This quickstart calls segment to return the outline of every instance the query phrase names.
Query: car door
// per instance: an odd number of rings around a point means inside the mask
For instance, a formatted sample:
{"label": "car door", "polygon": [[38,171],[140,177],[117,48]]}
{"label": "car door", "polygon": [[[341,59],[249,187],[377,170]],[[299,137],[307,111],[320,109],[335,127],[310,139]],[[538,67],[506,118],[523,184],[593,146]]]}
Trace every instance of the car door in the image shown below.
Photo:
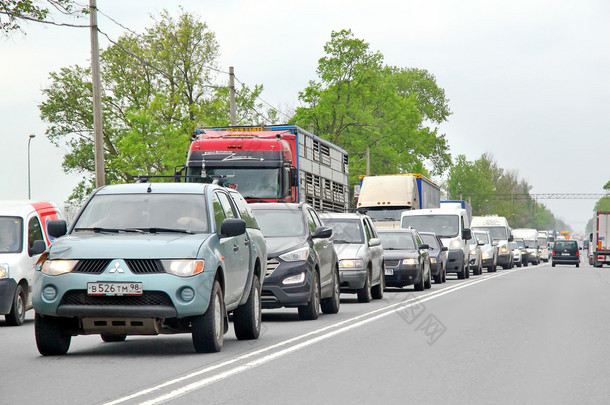
{"label": "car door", "polygon": [[[331,238],[316,238],[313,240],[314,248],[316,251],[319,259],[320,273],[320,280],[321,290],[332,283],[332,271],[334,247],[331,236]],[[308,217],[308,224],[312,230],[313,228],[312,234],[318,228],[324,225],[314,210],[308,207],[306,209],[306,213]]]}
{"label": "car door", "polygon": [[[375,246],[368,246],[369,253],[371,258],[372,268],[372,282],[380,281],[381,279],[383,268],[382,264],[383,260],[383,249],[380,243],[379,245]],[[363,221],[365,228],[365,233],[367,236],[367,246],[372,238],[379,239],[375,226],[371,223],[370,219],[365,217]]]}
{"label": "car door", "polygon": [[222,221],[226,218],[239,218],[234,207],[231,203],[227,194],[217,190],[214,194],[214,199],[213,204],[217,233],[219,237],[219,248],[225,264],[224,268],[225,274],[225,300],[229,306],[240,300],[245,286],[248,273],[249,252],[247,242],[247,233],[238,236],[228,237],[222,237],[221,233],[221,227]]}

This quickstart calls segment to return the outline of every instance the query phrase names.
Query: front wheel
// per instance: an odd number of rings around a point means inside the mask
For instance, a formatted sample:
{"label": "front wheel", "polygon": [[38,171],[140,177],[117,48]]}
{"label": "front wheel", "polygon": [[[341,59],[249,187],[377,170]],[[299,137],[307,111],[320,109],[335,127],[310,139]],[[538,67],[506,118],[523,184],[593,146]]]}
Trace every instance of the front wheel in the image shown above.
{"label": "front wheel", "polygon": [[385,288],[385,266],[383,265],[380,271],[380,279],[379,284],[373,287],[371,292],[372,294],[373,299],[382,299],[383,297],[384,292]]}
{"label": "front wheel", "polygon": [[19,284],[16,289],[11,310],[9,314],[5,315],[6,324],[10,326],[18,326],[23,324],[25,320],[26,296],[23,286]]}
{"label": "front wheel", "polygon": [[71,335],[67,333],[62,327],[60,319],[55,317],[44,317],[36,313],[35,318],[35,335],[37,347],[40,354],[44,356],[63,355],[67,353],[71,342]]}
{"label": "front wheel", "polygon": [[339,271],[335,268],[333,279],[332,296],[321,300],[321,308],[323,313],[328,314],[335,314],[339,312],[340,304],[340,278]]}
{"label": "front wheel", "polygon": [[428,272],[428,276],[424,284],[424,286],[426,289],[430,289],[432,285],[431,282],[431,271],[429,267]]}
{"label": "front wheel", "polygon": [[262,318],[261,309],[261,285],[258,276],[254,274],[251,288],[247,301],[242,305],[236,308],[233,312],[233,319],[235,335],[240,340],[248,340],[257,339],[260,334]]}
{"label": "front wheel", "polygon": [[192,332],[192,339],[195,350],[199,353],[208,353],[219,352],[222,348],[224,340],[224,329],[223,296],[219,281],[214,281],[208,308],[204,314],[196,316],[191,320]]}
{"label": "front wheel", "polygon": [[366,303],[370,302],[372,298],[371,291],[371,273],[368,269],[367,272],[365,279],[365,284],[363,288],[358,290],[357,292],[358,300],[360,303]]}
{"label": "front wheel", "polygon": [[320,299],[320,291],[319,280],[318,275],[316,269],[312,273],[312,282],[311,299],[306,305],[300,306],[298,308],[299,319],[304,320],[313,320],[317,319],[319,315]]}

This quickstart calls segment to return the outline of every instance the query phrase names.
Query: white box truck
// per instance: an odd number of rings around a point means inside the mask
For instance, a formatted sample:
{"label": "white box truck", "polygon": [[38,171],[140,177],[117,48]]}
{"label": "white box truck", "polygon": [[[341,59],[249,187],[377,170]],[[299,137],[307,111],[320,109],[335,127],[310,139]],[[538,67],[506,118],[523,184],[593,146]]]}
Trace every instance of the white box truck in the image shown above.
{"label": "white box truck", "polygon": [[610,212],[604,211],[596,211],[593,221],[593,231],[589,236],[589,244],[590,248],[589,263],[595,267],[601,267],[605,264],[610,264],[610,245],[609,241],[610,235]]}
{"label": "white box truck", "polygon": [[508,243],[513,240],[512,231],[505,217],[494,215],[488,215],[486,216],[474,216],[471,223],[471,229],[484,229],[489,230],[495,245],[498,249],[497,264],[502,266],[505,270],[513,267],[513,252]]}

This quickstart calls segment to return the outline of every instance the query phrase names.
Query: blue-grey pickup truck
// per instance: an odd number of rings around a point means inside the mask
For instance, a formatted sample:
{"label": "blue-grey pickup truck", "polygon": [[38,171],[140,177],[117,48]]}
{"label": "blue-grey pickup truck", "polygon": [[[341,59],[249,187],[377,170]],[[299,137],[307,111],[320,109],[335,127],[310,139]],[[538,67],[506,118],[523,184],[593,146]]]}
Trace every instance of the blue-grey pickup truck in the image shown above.
{"label": "blue-grey pickup truck", "polygon": [[100,334],[104,342],[124,341],[127,335],[146,335],[191,333],[196,352],[216,352],[221,350],[228,327],[228,314],[232,312],[235,332],[238,339],[256,339],[261,332],[261,278],[266,272],[266,246],[254,216],[243,197],[237,191],[212,184],[180,183],[138,183],[107,186],[97,189],[83,206],[70,227],[62,220],[51,221],[48,226],[49,234],[58,238],[38,262],[34,279],[33,302],[35,313],[35,334],[38,350],[43,355],[61,355],[67,353],[73,335]]}

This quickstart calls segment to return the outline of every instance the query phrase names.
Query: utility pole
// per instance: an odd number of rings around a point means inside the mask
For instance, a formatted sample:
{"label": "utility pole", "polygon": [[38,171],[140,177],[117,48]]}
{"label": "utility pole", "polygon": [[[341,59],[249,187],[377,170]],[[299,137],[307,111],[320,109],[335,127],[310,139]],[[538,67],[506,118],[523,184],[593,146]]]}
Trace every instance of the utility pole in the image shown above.
{"label": "utility pole", "polygon": [[100,77],[99,54],[98,32],[97,19],[97,11],[96,0],[89,0],[90,14],[91,61],[92,69],[93,105],[94,137],[94,150],[96,187],[105,186],[104,154],[103,141],[102,109],[101,106],[101,84]]}
{"label": "utility pole", "polygon": [[236,116],[235,95],[234,72],[234,67],[230,65],[229,70],[229,77],[230,99],[230,112],[231,126],[235,126],[236,124]]}
{"label": "utility pole", "polygon": [[366,175],[370,175],[370,147],[367,146],[366,151]]}

